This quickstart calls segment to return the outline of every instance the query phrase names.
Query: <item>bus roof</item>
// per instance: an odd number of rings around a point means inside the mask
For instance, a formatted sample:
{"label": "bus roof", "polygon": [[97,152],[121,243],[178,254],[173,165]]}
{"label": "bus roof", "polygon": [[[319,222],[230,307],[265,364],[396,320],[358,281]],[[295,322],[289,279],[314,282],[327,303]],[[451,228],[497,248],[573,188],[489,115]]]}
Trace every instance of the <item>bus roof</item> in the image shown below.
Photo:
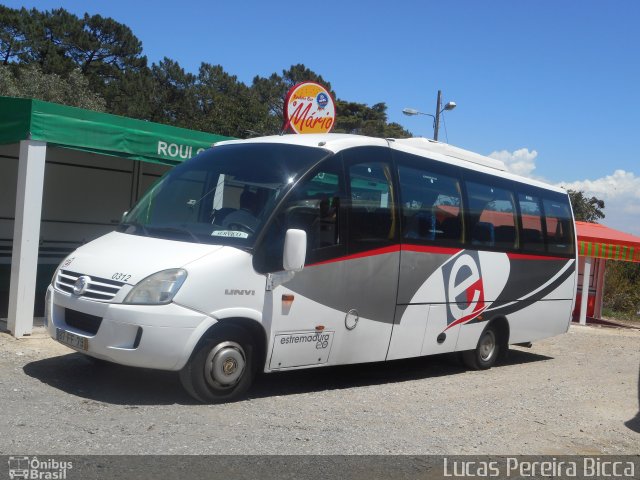
{"label": "bus roof", "polygon": [[276,143],[298,145],[325,149],[335,153],[350,148],[361,146],[374,146],[387,147],[451,164],[465,168],[469,168],[508,179],[563,193],[567,192],[562,188],[540,181],[508,172],[504,162],[467,150],[444,143],[420,137],[401,139],[386,139],[350,134],[342,134],[331,133],[327,134],[290,134],[259,137],[243,140],[232,140],[217,142],[215,146],[220,145],[250,143]]}
{"label": "bus roof", "polygon": [[292,134],[257,137],[244,140],[233,140],[217,142],[214,146],[241,143],[279,143],[305,146],[323,148],[336,153],[347,148],[358,146],[388,146],[388,141],[384,139],[351,134],[330,134]]}
{"label": "bus roof", "polygon": [[439,142],[421,137],[416,138],[398,139],[393,140],[396,145],[404,145],[408,146],[431,153],[435,152],[450,157],[474,163],[503,171],[507,170],[505,165],[502,161],[495,159],[470,151],[444,143]]}

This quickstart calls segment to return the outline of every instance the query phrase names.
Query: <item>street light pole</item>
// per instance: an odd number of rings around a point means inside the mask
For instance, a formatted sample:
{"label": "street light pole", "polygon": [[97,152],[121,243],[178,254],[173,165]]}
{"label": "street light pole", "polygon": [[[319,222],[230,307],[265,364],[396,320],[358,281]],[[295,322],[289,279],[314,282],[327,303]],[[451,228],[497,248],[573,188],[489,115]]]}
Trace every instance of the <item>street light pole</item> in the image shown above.
{"label": "street light pole", "polygon": [[438,90],[437,96],[436,113],[435,117],[434,134],[434,140],[438,142],[439,125],[440,121],[441,103],[441,90]]}
{"label": "street light pole", "polygon": [[455,102],[451,101],[447,103],[444,107],[441,107],[442,99],[442,94],[441,90],[438,90],[437,99],[436,110],[435,115],[418,111],[418,110],[411,108],[405,108],[401,111],[406,115],[412,116],[415,115],[422,115],[431,116],[434,120],[434,140],[437,141],[438,139],[439,128],[440,118],[440,114],[445,111],[453,110],[457,106]]}

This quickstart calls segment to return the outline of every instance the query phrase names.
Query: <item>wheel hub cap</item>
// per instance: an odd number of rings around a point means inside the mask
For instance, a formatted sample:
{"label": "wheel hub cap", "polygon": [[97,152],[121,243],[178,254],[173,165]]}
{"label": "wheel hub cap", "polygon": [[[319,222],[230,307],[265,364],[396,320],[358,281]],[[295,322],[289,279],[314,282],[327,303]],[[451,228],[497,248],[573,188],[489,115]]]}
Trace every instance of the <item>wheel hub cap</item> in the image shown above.
{"label": "wheel hub cap", "polygon": [[485,335],[481,342],[480,349],[480,354],[481,358],[485,361],[489,359],[492,356],[495,349],[495,338],[492,333],[488,333],[490,334]]}
{"label": "wheel hub cap", "polygon": [[232,375],[237,369],[238,365],[236,361],[232,358],[230,358],[224,361],[223,368],[222,368],[225,375]]}
{"label": "wheel hub cap", "polygon": [[205,365],[205,376],[207,383],[213,387],[218,388],[229,388],[234,386],[241,378],[244,372],[246,364],[246,359],[245,354],[241,346],[234,342],[224,342],[217,345],[209,352]]}

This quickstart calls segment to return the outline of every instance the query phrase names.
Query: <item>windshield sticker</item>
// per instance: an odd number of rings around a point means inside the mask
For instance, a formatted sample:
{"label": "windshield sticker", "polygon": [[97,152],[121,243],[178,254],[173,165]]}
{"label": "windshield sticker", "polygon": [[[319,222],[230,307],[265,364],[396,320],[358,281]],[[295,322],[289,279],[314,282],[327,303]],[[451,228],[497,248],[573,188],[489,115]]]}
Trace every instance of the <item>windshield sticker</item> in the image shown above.
{"label": "windshield sticker", "polygon": [[249,234],[245,232],[238,231],[222,230],[216,230],[211,233],[211,236],[225,237],[238,238],[248,238]]}

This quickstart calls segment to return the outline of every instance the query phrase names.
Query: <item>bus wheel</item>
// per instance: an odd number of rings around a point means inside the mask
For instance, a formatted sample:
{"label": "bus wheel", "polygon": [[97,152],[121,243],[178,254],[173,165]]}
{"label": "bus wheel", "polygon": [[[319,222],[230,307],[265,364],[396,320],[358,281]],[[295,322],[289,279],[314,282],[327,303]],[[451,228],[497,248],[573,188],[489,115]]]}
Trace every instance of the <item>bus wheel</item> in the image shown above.
{"label": "bus wheel", "polygon": [[491,368],[495,364],[498,357],[500,348],[496,331],[492,325],[488,325],[480,336],[476,349],[462,352],[462,359],[465,365],[470,368],[476,370],[482,370]]}
{"label": "bus wheel", "polygon": [[180,378],[183,386],[188,393],[196,399],[204,403],[217,403],[234,401],[240,398],[249,388],[252,382],[254,373],[253,362],[253,346],[249,337],[244,331],[233,329],[225,329],[212,337],[204,339],[199,345],[189,361],[180,372]]}

